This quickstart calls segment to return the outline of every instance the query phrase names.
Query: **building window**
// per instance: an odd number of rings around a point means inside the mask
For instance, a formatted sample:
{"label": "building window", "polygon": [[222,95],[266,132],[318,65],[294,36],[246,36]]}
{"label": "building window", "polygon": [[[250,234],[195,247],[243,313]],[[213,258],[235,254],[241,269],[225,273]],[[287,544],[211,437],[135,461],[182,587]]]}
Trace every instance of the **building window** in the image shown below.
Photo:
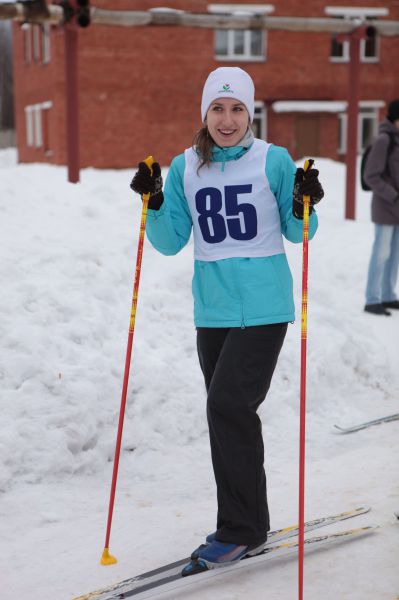
{"label": "building window", "polygon": [[34,137],[34,135],[33,130],[34,132],[33,123],[33,114],[32,116],[33,111],[31,106],[27,106],[26,108],[25,106],[26,129],[26,145],[29,147],[33,147],[34,143],[33,141]]}
{"label": "building window", "polygon": [[24,57],[25,64],[30,64],[32,60],[32,43],[31,24],[22,24],[21,28],[23,32]]}
{"label": "building window", "polygon": [[47,64],[50,63],[51,56],[50,51],[50,26],[47,22],[43,25],[42,32],[42,60],[43,64]]}
{"label": "building window", "polygon": [[[377,8],[369,7],[365,8],[359,7],[342,7],[344,6],[331,7],[327,6],[325,9],[326,14],[330,17],[349,20],[360,19],[364,22],[371,19],[376,19],[382,16],[388,16],[389,10],[385,8]],[[379,38],[377,34],[373,39],[365,39],[361,40],[360,49],[360,59],[362,63],[379,62]],[[333,34],[331,38],[331,47],[330,58],[331,62],[349,62],[349,41],[347,40],[340,42],[337,34]]]}
{"label": "building window", "polygon": [[21,26],[23,33],[24,55],[25,64],[31,64],[32,62],[46,64],[50,63],[50,27],[48,23],[42,24],[28,24],[26,23]]}
{"label": "building window", "polygon": [[25,107],[26,129],[26,146],[34,148],[43,148],[46,155],[50,155],[51,153],[49,142],[49,111],[52,106],[52,102],[49,101],[31,105]]}
{"label": "building window", "polygon": [[39,62],[41,59],[41,27],[39,24],[36,24],[32,25],[31,30],[33,38],[33,58],[34,62]]}
{"label": "building window", "polygon": [[[379,62],[379,38],[377,34],[373,39],[368,38],[360,40],[360,61],[363,63]],[[338,41],[337,34],[333,34],[331,40],[331,49],[330,58],[331,62],[349,62],[350,57],[349,44],[348,39],[342,42]]]}
{"label": "building window", "polygon": [[42,124],[42,120],[41,109],[40,105],[35,105],[33,108],[33,120],[34,142],[34,147],[39,148],[43,145]]}
{"label": "building window", "polygon": [[360,57],[362,62],[379,62],[379,38],[377,34],[372,38],[362,39],[361,42],[360,53]]}
{"label": "building window", "polygon": [[[226,61],[232,60],[237,61],[264,61],[266,57],[266,42],[267,38],[265,30],[260,29],[258,30],[215,30],[215,58]],[[262,15],[269,14],[274,11],[274,5],[248,4],[210,4],[208,7],[208,12],[227,15],[241,14]]]}
{"label": "building window", "polygon": [[261,139],[266,140],[267,134],[266,126],[267,120],[266,109],[264,103],[259,101],[255,101],[254,119],[251,126],[255,137]]}
{"label": "building window", "polygon": [[349,41],[339,42],[337,39],[337,34],[333,34],[331,40],[331,47],[330,58],[332,62],[349,62]]}
{"label": "building window", "polygon": [[265,45],[266,35],[263,30],[217,30],[215,33],[215,58],[219,59],[239,61],[240,60],[246,61],[265,60]]}
{"label": "building window", "polygon": [[[370,106],[367,102],[362,102],[358,116],[358,130],[357,151],[361,154],[376,136],[378,131],[378,121],[379,113],[378,108],[383,105],[383,102],[376,102],[374,106]],[[347,148],[347,113],[342,113],[338,115],[338,125],[339,129],[338,136],[339,141],[338,152],[340,154],[346,154]]]}

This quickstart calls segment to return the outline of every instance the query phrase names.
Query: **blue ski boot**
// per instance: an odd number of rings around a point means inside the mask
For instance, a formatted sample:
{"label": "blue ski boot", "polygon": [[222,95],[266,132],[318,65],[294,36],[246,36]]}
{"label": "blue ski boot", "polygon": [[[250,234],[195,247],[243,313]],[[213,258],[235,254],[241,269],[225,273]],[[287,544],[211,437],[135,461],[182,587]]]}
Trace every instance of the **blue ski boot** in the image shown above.
{"label": "blue ski boot", "polygon": [[191,560],[196,560],[199,556],[199,551],[205,548],[211,543],[215,540],[216,532],[215,530],[215,532],[208,534],[205,541],[207,543],[201,545],[194,550],[191,554]]}
{"label": "blue ski boot", "polygon": [[198,556],[182,569],[182,576],[187,576],[213,569],[229,565],[248,556],[253,556],[262,552],[266,542],[260,544],[248,545],[240,545],[229,543],[220,542],[214,539],[209,544],[198,548]]}

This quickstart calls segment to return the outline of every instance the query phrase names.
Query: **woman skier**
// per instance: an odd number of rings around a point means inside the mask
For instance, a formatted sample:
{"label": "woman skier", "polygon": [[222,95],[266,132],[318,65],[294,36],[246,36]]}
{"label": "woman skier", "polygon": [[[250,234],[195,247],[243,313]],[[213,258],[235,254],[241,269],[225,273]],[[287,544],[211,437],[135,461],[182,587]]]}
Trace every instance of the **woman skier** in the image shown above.
{"label": "woman skier", "polygon": [[221,67],[210,73],[204,85],[201,105],[202,127],[195,137],[193,146],[173,159],[166,180],[164,190],[159,163],[154,163],[151,170],[141,162],[130,186],[140,194],[150,193],[146,230],[150,242],[161,254],[174,255],[186,245],[193,230],[194,242],[194,259],[193,296],[198,355],[207,391],[207,413],[213,469],[216,481],[218,510],[215,530],[193,554],[193,560],[182,571],[185,576],[262,552],[270,528],[266,489],[262,427],[257,411],[266,396],[289,323],[295,320],[292,279],[284,248],[282,236],[295,244],[303,241],[303,195],[310,195],[309,240],[317,230],[317,217],[313,207],[324,195],[316,170],[297,169],[286,149],[255,138],[251,129],[254,113],[254,84],[248,73],[237,67]]}

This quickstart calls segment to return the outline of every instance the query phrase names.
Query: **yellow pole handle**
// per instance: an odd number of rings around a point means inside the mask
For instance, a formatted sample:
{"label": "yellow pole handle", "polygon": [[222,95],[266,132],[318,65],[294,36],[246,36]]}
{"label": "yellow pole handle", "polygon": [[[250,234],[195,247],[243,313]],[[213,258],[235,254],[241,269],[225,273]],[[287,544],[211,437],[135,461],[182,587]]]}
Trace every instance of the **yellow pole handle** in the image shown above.
{"label": "yellow pole handle", "polygon": [[[143,162],[149,167],[151,171],[151,176],[152,174],[152,166],[154,162],[153,156],[149,155]],[[148,203],[150,196],[149,192],[148,194],[143,194],[142,199],[143,197],[143,202],[147,202]]]}

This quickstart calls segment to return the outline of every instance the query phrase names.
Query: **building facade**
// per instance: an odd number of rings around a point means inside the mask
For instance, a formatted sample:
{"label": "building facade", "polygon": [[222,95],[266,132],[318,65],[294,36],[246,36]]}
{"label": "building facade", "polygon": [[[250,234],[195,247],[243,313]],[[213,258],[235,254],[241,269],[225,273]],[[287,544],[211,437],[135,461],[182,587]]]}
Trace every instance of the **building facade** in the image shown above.
{"label": "building facade", "polygon": [[[331,34],[309,32],[213,30],[178,27],[117,27],[90,25],[87,29],[79,30],[79,91],[80,159],[82,167],[121,168],[133,166],[150,153],[163,165],[168,165],[173,157],[191,144],[194,134],[201,126],[200,103],[203,84],[209,72],[219,66],[239,66],[248,71],[254,80],[256,89],[256,111],[254,125],[256,136],[287,148],[295,160],[307,155],[343,160],[346,152],[347,106],[349,83],[349,43]],[[17,144],[20,162],[66,163],[66,107],[64,39],[62,27],[14,24],[13,49]],[[361,70],[360,77],[361,93],[358,148],[360,152],[373,136],[390,100],[399,97],[399,37],[378,37],[362,42],[360,50]],[[353,0],[344,7],[341,0],[309,0],[305,3],[295,0],[277,0],[272,4],[205,2],[201,0],[167,0],[168,7],[192,12],[231,13],[245,9],[266,15],[347,19],[365,18],[399,20],[399,3],[376,0]],[[146,10],[165,5],[164,1],[152,2],[145,0],[93,0],[92,4],[99,8],[115,10]]]}

